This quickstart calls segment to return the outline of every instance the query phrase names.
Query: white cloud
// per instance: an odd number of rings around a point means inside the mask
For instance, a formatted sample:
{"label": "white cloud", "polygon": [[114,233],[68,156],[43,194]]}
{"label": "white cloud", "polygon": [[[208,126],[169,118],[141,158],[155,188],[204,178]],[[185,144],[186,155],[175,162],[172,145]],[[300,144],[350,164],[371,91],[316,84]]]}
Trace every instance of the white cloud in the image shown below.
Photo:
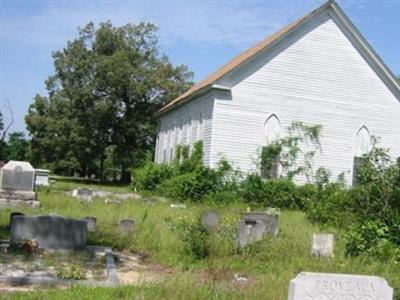
{"label": "white cloud", "polygon": [[4,25],[3,39],[7,42],[33,47],[57,49],[65,45],[66,41],[76,36],[76,28],[90,21],[98,22],[110,20],[113,24],[118,25],[130,22],[135,23],[143,20],[155,23],[160,27],[160,40],[163,45],[168,45],[182,41],[191,43],[226,44],[238,47],[258,40],[314,7],[322,0],[303,2],[271,2],[249,2],[225,1],[219,2],[201,1],[185,1],[109,2],[102,1],[40,2],[34,12],[19,12],[18,8],[23,2],[8,3],[5,8],[6,12],[2,21]]}

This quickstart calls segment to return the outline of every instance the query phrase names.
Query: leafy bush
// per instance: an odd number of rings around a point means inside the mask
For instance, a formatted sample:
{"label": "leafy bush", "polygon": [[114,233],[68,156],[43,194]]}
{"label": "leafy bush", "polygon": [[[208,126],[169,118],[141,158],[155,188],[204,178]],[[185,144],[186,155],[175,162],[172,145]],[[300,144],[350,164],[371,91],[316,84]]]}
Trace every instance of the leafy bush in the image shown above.
{"label": "leafy bush", "polygon": [[347,190],[342,189],[340,185],[332,183],[323,188],[318,190],[314,197],[314,200],[308,205],[307,212],[308,217],[312,222],[316,222],[328,224],[339,227],[344,227],[354,222],[354,211],[355,207],[353,199]]}
{"label": "leafy bush", "polygon": [[246,201],[260,204],[264,207],[271,207],[296,209],[301,209],[308,205],[307,203],[311,201],[316,189],[311,187],[313,185],[309,185],[301,187],[296,186],[291,180],[285,179],[264,180],[259,176],[255,174],[251,174],[242,182],[241,191],[242,196]]}
{"label": "leafy bush", "polygon": [[199,220],[193,221],[185,220],[181,220],[176,223],[176,227],[182,240],[186,246],[185,248],[188,254],[196,260],[206,259],[209,255],[210,242],[209,237],[209,232],[205,226],[201,224]]}
{"label": "leafy bush", "polygon": [[153,162],[149,161],[141,168],[134,171],[134,179],[133,183],[135,188],[140,191],[153,191],[157,189],[160,184],[171,177],[173,173],[173,169],[168,166],[163,164],[157,164]]}
{"label": "leafy bush", "polygon": [[400,263],[400,246],[392,240],[396,238],[391,233],[390,227],[381,221],[373,220],[364,222],[361,226],[352,226],[348,231],[346,238],[346,248],[347,254],[355,256],[365,253],[383,260],[393,260],[398,263]]}
{"label": "leafy bush", "polygon": [[68,267],[61,270],[56,274],[57,278],[62,279],[68,279],[81,280],[86,279],[86,276],[84,271],[81,266],[74,264],[70,265]]}

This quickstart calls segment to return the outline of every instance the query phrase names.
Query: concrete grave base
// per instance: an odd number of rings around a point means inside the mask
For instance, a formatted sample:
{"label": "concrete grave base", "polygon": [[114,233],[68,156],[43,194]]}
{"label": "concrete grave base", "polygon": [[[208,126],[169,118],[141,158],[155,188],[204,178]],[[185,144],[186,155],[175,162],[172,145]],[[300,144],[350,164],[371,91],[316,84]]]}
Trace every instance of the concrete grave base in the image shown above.
{"label": "concrete grave base", "polygon": [[[88,246],[86,250],[92,252],[97,255],[105,255],[106,280],[77,280],[59,279],[55,277],[48,275],[33,275],[11,276],[5,276],[0,274],[0,283],[6,284],[12,286],[27,286],[31,285],[50,286],[64,286],[79,285],[98,286],[111,287],[115,286],[119,284],[119,279],[117,273],[117,268],[115,263],[114,256],[112,249],[108,247],[96,246]],[[9,246],[9,241],[2,240],[4,241],[0,241],[0,248],[4,247]]]}
{"label": "concrete grave base", "polygon": [[0,199],[15,200],[37,201],[36,200],[36,193],[32,191],[18,191],[6,190],[0,189]]}
{"label": "concrete grave base", "polygon": [[19,200],[1,199],[0,197],[0,208],[7,208],[21,206],[26,206],[36,208],[40,207],[40,202],[35,200],[36,201],[24,200]]}

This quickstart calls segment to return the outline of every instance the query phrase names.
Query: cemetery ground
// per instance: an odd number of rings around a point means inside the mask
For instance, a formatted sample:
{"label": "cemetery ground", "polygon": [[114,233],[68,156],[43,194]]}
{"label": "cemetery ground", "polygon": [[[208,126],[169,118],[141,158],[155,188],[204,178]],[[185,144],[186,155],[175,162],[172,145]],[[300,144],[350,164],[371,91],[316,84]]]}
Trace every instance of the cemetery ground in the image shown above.
{"label": "cemetery ground", "polygon": [[[278,236],[265,238],[237,252],[235,238],[239,217],[247,208],[245,203],[220,204],[202,204],[186,203],[187,208],[170,208],[171,201],[162,197],[146,195],[105,203],[106,198],[94,197],[92,201],[81,201],[71,196],[72,188],[85,187],[117,193],[131,193],[129,187],[121,186],[104,186],[71,181],[59,178],[48,188],[39,189],[38,198],[42,206],[38,208],[21,207],[0,210],[0,239],[9,239],[8,230],[9,216],[12,211],[18,211],[30,215],[56,214],[79,219],[88,216],[96,216],[97,220],[96,232],[88,234],[88,244],[112,247],[117,257],[117,266],[120,270],[120,279],[127,284],[113,288],[109,287],[77,286],[58,288],[35,287],[25,290],[11,289],[0,285],[0,299],[157,299],[263,299],[280,300],[287,299],[289,281],[302,271],[374,275],[384,277],[394,289],[398,300],[400,291],[400,265],[377,260],[363,256],[349,258],[345,254],[342,233],[330,227],[320,227],[308,221],[303,212],[287,210],[281,212]],[[182,238],[182,228],[198,219],[202,212],[211,209],[217,211],[220,216],[220,222],[217,228],[210,231],[207,243],[208,255],[203,258],[196,257],[196,253],[205,247],[201,235],[195,242]],[[310,256],[310,246],[312,235],[317,232],[327,232],[335,234],[335,257],[320,259]],[[133,233],[121,234],[118,229],[119,221],[127,218],[133,219],[135,223]],[[69,261],[62,256],[67,254],[55,254],[49,263],[55,268],[67,268]],[[132,258],[132,268],[124,273],[123,261],[129,266],[129,258]],[[80,268],[85,269],[85,263],[81,261]],[[192,246],[188,251],[188,243]]]}

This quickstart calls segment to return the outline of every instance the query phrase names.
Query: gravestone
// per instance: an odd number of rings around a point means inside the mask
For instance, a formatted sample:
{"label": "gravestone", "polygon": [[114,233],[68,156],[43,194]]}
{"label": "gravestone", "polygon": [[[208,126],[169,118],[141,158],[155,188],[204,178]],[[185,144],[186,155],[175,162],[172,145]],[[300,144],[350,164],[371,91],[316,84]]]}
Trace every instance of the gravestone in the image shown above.
{"label": "gravestone", "polygon": [[91,199],[93,195],[93,191],[91,189],[85,188],[77,188],[79,189],[74,189],[72,193],[72,196],[76,198],[81,198],[90,200]]}
{"label": "gravestone", "polygon": [[239,222],[239,234],[238,238],[239,246],[243,247],[251,243],[262,239],[266,235],[268,234],[273,236],[277,236],[278,232],[279,220],[279,213],[271,212],[247,212],[242,214],[242,218]]}
{"label": "gravestone", "polygon": [[24,239],[36,239],[40,247],[46,249],[84,249],[86,246],[86,236],[87,226],[86,221],[66,218],[54,215],[49,215],[45,216],[37,216],[33,217],[29,216],[15,216],[12,221],[11,228],[11,243]]}
{"label": "gravestone", "polygon": [[219,216],[217,212],[213,211],[206,211],[208,212],[204,212],[201,217],[201,221],[202,225],[208,228],[213,228],[217,226],[219,222]]}
{"label": "gravestone", "polygon": [[119,224],[119,228],[120,232],[125,234],[128,233],[132,232],[134,227],[134,220],[130,219],[122,219]]}
{"label": "gravestone", "polygon": [[35,185],[38,186],[49,186],[49,175],[50,171],[45,169],[35,169]]}
{"label": "gravestone", "polygon": [[34,190],[35,172],[32,166],[29,162],[19,161],[10,161],[0,169],[0,206],[25,205],[37,206],[39,203],[36,199],[36,194]]}
{"label": "gravestone", "polygon": [[94,217],[88,216],[82,219],[86,221],[87,229],[88,232],[95,232],[96,230],[96,225],[97,219]]}
{"label": "gravestone", "polygon": [[288,300],[316,300],[343,299],[376,300],[393,300],[393,290],[383,278],[375,276],[349,275],[345,274],[319,273],[311,273],[303,272],[290,281],[289,289]]}
{"label": "gravestone", "polygon": [[12,221],[15,216],[25,216],[25,214],[23,213],[17,212],[13,212],[10,214],[9,223],[9,228],[11,228]]}
{"label": "gravestone", "polygon": [[311,251],[311,255],[318,257],[332,257],[334,254],[334,235],[332,234],[315,234],[314,232],[312,239]]}

